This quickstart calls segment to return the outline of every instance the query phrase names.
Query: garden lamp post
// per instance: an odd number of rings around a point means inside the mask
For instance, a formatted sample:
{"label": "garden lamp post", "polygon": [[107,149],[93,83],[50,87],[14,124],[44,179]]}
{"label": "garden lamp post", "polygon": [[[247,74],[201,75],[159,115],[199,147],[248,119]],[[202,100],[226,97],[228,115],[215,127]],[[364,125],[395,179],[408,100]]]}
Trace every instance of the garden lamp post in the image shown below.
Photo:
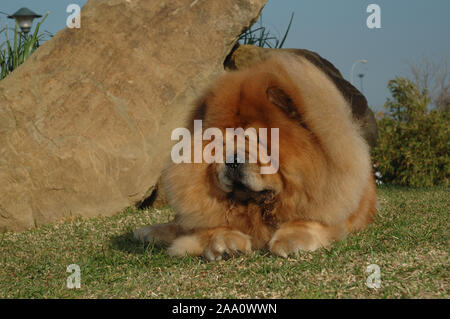
{"label": "garden lamp post", "polygon": [[368,62],[367,60],[363,59],[359,60],[358,60],[354,62],[351,69],[350,78],[350,82],[353,86],[354,83],[353,82],[353,75],[355,66],[359,63],[360,63],[364,64]]}
{"label": "garden lamp post", "polygon": [[8,18],[13,19],[15,19],[22,31],[25,35],[28,34],[31,29],[32,25],[34,19],[42,17],[42,15],[37,14],[30,10],[30,9],[23,7],[16,12],[12,15],[8,16]]}

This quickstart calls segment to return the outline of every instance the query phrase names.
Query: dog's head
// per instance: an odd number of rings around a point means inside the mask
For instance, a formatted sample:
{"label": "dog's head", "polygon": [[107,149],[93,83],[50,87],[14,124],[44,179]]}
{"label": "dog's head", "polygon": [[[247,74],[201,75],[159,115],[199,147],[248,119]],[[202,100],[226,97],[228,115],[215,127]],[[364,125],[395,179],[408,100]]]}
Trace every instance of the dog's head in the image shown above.
{"label": "dog's head", "polygon": [[[221,141],[223,145],[221,157],[223,162],[212,162],[213,180],[222,192],[226,192],[228,197],[242,203],[250,201],[260,202],[279,195],[288,188],[290,183],[295,183],[297,188],[301,179],[302,171],[310,169],[311,159],[317,157],[318,148],[314,135],[308,127],[304,118],[303,99],[283,68],[276,69],[277,63],[269,63],[270,69],[262,68],[229,73],[220,80],[203,101],[197,117],[203,120],[203,131],[216,127],[222,132],[223,140]],[[215,155],[218,149],[213,149],[211,155]]]}

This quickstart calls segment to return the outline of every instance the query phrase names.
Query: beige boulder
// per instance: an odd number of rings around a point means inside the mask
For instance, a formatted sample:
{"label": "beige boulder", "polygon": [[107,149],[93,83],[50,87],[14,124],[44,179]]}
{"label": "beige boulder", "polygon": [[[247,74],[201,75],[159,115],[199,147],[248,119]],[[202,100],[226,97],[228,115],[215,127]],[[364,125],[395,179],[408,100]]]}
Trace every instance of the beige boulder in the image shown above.
{"label": "beige boulder", "polygon": [[177,127],[184,126],[186,116],[191,110],[195,97],[223,71],[223,62],[235,43],[241,31],[256,20],[266,0],[229,0],[225,1],[185,0],[89,0],[81,12],[81,29],[64,29],[38,49],[29,60],[0,83],[0,228],[17,231],[63,219],[71,215],[93,216],[114,214],[128,206],[139,203],[151,194],[170,153],[170,132]]}

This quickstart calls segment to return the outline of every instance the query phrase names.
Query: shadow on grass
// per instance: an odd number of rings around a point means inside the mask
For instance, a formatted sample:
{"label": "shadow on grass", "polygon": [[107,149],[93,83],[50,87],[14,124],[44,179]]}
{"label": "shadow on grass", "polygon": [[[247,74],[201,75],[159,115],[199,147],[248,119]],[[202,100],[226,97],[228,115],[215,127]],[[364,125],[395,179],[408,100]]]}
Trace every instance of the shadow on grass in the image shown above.
{"label": "shadow on grass", "polygon": [[145,244],[135,239],[132,232],[127,233],[110,238],[110,248],[114,250],[119,250],[131,254],[140,255],[148,253],[149,251],[153,254],[158,254],[164,251],[166,248],[159,245],[145,243]]}

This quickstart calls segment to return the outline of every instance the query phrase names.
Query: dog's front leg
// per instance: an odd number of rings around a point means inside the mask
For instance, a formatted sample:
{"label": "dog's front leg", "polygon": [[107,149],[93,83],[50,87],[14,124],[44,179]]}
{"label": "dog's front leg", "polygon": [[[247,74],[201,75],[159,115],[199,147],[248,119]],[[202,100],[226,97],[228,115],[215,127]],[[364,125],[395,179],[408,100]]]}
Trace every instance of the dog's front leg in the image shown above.
{"label": "dog's front leg", "polygon": [[268,244],[270,251],[276,255],[286,257],[290,254],[295,254],[301,251],[313,251],[319,248],[328,246],[330,244],[334,241],[340,239],[345,236],[346,232],[345,227],[335,226],[328,226],[318,222],[310,221],[298,220],[284,223],[273,235]]}
{"label": "dog's front leg", "polygon": [[221,260],[224,254],[233,255],[239,253],[247,253],[251,252],[251,237],[237,230],[226,227],[217,227],[215,228],[204,229],[195,231],[191,234],[179,237],[172,243],[168,250],[169,255],[181,257],[187,255],[202,256],[209,260]]}

